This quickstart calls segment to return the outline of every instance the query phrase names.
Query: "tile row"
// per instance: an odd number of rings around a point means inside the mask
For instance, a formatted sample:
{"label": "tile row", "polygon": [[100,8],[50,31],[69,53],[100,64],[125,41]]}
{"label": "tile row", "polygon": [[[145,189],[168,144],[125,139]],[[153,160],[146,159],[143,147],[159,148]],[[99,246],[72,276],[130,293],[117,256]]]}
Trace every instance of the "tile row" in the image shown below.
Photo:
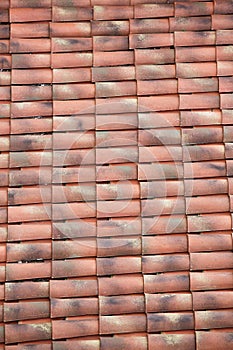
{"label": "tile row", "polygon": [[[92,339],[86,340],[78,339],[63,341],[55,341],[51,344],[45,341],[39,341],[33,343],[35,350],[49,350],[53,349],[58,350],[62,349],[67,350],[74,350],[78,347],[80,350],[84,350],[88,348],[95,350],[106,350],[110,348],[115,349],[120,346],[124,346],[131,350],[137,346],[139,350],[159,350],[162,346],[167,349],[169,349],[171,341],[179,345],[180,349],[185,349],[188,345],[191,350],[196,349],[195,340],[195,334],[197,338],[197,349],[208,350],[208,346],[210,345],[214,346],[217,341],[221,341],[222,346],[226,348],[230,346],[230,340],[232,336],[232,329],[225,329],[221,331],[197,331],[196,333],[188,331],[180,333],[173,332],[160,334],[147,335],[139,335],[135,336],[134,334],[124,335],[119,335],[112,337],[92,337]],[[6,345],[5,350],[16,350],[29,349],[26,342],[16,347],[13,345]]]}
{"label": "tile row", "polygon": [[[232,73],[224,74],[230,72],[232,57],[232,45],[220,46],[194,46],[190,52],[190,45],[184,45],[184,47],[176,47],[176,49],[163,47],[157,49],[147,48],[135,49],[135,55],[133,51],[114,51],[114,55],[109,51],[105,51],[104,55],[100,52],[94,52],[56,53],[41,53],[34,50],[31,54],[32,48],[30,41],[36,39],[24,39],[25,45],[30,43],[30,50],[23,53],[11,53],[11,56],[5,55],[10,51],[9,42],[1,40],[2,44],[1,51],[3,53],[2,60],[2,68],[16,68],[51,68],[55,69],[62,68],[91,67],[106,66],[116,66],[133,65],[135,60],[136,65],[150,64],[152,65],[177,63],[178,67],[180,63],[188,63],[187,67],[195,67],[194,63],[196,63],[196,72],[192,77],[199,77],[197,67],[208,67],[204,62],[213,62],[217,61],[219,75],[230,75]],[[211,70],[211,75],[216,75],[216,64],[211,64],[209,70]],[[180,65],[181,74],[185,66]],[[27,50],[27,45],[24,49]],[[43,45],[41,50],[44,50]],[[64,70],[60,72],[66,72]]]}
{"label": "tile row", "polygon": [[[114,256],[114,250],[117,256],[129,256],[131,251],[133,256],[140,255],[142,250],[144,255],[151,255],[156,254],[161,255],[161,258],[168,258],[162,254],[180,253],[184,253],[189,250],[192,253],[200,253],[199,256],[208,257],[216,256],[216,252],[220,252],[219,257],[223,256],[224,251],[231,251],[232,247],[231,236],[230,231],[210,232],[199,234],[192,233],[187,235],[185,233],[173,234],[172,236],[163,234],[151,236],[152,235],[140,237],[139,233],[135,232],[132,236],[127,237],[123,236],[110,237],[98,236],[96,240],[95,235],[87,237],[59,237],[64,239],[70,238],[70,240],[60,242],[55,230],[62,226],[54,223],[53,238],[57,240],[52,242],[45,240],[51,237],[51,235],[37,238],[44,240],[39,242],[33,242],[33,237],[27,237],[32,242],[27,242],[26,232],[24,237],[13,235],[17,229],[17,225],[9,227],[9,242],[5,248],[5,244],[0,246],[2,253],[2,261],[6,259],[10,262],[21,260],[33,261],[32,251],[35,251],[35,258],[39,259],[41,253],[41,259],[50,259],[52,255],[56,259],[63,259],[83,257],[109,257]],[[37,227],[37,224],[22,224],[25,230],[31,226]],[[194,258],[198,254],[194,254],[189,258],[193,258],[193,266],[195,263]],[[21,238],[22,238],[22,244],[15,243]],[[99,222],[98,228],[102,227],[103,223]],[[44,223],[41,224],[46,228]],[[215,263],[220,264],[217,260]],[[64,246],[64,251],[61,250]],[[85,228],[85,221],[83,225]]]}
{"label": "tile row", "polygon": [[[41,16],[41,20],[55,18],[57,18],[62,21],[72,20],[79,21],[84,18],[101,20],[106,19],[120,19],[136,17],[137,18],[147,18],[154,17],[158,18],[162,17],[185,16],[183,17],[212,15],[213,13],[220,14],[226,14],[233,13],[230,0],[226,0],[222,1],[218,0],[214,2],[210,1],[201,3],[197,1],[193,1],[190,5],[182,1],[175,2],[171,0],[169,4],[163,1],[154,1],[151,3],[147,1],[139,0],[130,1],[128,0],[114,1],[96,0],[79,2],[74,0],[68,3],[64,1],[54,1],[56,0],[41,1],[32,9],[28,7],[28,1],[21,1],[17,2],[16,0],[10,2],[10,22],[19,22],[24,21],[30,18],[30,21],[35,21],[37,17],[36,15]],[[74,7],[79,6],[81,11],[75,11],[73,14],[69,7]],[[7,0],[5,6],[2,7],[7,9]],[[85,5],[85,9],[81,7]],[[53,8],[51,11],[51,5]]]}
{"label": "tile row", "polygon": [[[14,141],[14,135],[27,134],[23,137],[28,137],[32,134],[41,134],[54,132],[53,136],[58,138],[57,132],[73,132],[85,134],[89,131],[94,130],[104,130],[102,131],[120,130],[124,131],[138,129],[151,129],[174,128],[172,133],[180,124],[187,138],[191,141],[191,134],[190,129],[186,131],[187,127],[194,127],[207,136],[207,130],[214,133],[215,129],[222,141],[230,142],[230,135],[233,115],[231,110],[221,110],[217,109],[211,110],[175,111],[165,112],[167,111],[141,113],[111,114],[111,121],[108,114],[104,115],[98,114],[87,114],[83,115],[78,114],[62,116],[52,116],[52,106],[46,114],[46,106],[39,102],[28,104],[24,102],[25,112],[11,117],[11,137]],[[0,133],[2,140],[2,146],[1,151],[8,149],[10,140],[8,136],[10,131],[10,125],[9,121],[10,115],[10,109],[14,104],[3,102],[0,107],[3,118],[1,120],[1,129]],[[42,109],[44,116],[39,118],[39,109]],[[52,142],[52,136],[47,136],[48,143]],[[213,134],[211,143],[215,143]],[[155,133],[156,131],[151,130],[147,132]],[[221,123],[224,127],[221,133]],[[29,111],[25,110],[28,105]],[[196,135],[196,143],[198,138]],[[203,143],[205,138],[203,136]],[[179,134],[177,130],[176,134]]]}

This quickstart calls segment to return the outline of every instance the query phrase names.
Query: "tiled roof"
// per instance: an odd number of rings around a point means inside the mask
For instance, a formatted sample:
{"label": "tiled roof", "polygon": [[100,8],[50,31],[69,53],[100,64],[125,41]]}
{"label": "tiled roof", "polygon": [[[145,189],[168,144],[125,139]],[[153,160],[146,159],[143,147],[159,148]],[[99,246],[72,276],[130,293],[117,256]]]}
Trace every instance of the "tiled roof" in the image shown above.
{"label": "tiled roof", "polygon": [[164,0],[0,0],[0,228],[0,350],[219,350],[233,350],[233,246],[232,233],[233,185],[233,0],[188,0],[184,1]]}

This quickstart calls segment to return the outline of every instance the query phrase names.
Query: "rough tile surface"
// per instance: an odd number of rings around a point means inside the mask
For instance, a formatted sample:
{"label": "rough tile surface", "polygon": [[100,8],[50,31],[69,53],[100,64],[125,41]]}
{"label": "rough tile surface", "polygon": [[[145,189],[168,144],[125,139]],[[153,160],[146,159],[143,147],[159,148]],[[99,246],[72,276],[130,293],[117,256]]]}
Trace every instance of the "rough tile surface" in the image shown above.
{"label": "rough tile surface", "polygon": [[233,4],[232,0],[27,0],[1,0],[0,9],[0,350],[229,350],[233,348],[233,111]]}

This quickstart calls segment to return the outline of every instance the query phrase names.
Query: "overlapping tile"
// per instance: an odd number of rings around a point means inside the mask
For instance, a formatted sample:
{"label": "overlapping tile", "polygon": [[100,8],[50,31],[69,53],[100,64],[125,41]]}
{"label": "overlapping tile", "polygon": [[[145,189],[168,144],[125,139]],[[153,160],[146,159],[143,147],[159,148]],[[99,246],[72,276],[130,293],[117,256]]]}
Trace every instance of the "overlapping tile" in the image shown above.
{"label": "overlapping tile", "polygon": [[232,316],[233,257],[232,250],[233,167],[232,60],[232,0],[205,1],[97,0],[3,0],[0,5],[0,85],[0,280],[0,350],[57,350],[90,349],[94,350],[125,349],[151,350],[176,348],[208,350],[218,343],[223,350],[231,348],[233,331]]}

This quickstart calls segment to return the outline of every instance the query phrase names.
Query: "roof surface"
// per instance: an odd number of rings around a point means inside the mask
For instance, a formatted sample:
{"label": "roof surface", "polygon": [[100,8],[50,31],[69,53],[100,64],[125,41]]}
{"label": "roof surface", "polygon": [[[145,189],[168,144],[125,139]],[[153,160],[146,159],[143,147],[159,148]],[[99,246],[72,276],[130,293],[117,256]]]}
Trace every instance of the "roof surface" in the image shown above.
{"label": "roof surface", "polygon": [[0,7],[0,164],[0,350],[195,350],[233,350],[233,259],[232,244],[233,175],[233,0],[202,1],[144,0],[1,0]]}

